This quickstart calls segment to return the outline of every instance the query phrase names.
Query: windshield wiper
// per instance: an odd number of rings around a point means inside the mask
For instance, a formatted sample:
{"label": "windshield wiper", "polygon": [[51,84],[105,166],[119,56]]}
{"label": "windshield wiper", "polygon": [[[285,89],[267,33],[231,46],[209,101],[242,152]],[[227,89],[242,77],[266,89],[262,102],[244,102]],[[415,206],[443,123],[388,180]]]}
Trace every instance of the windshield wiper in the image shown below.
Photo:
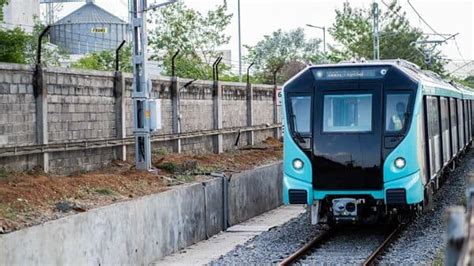
{"label": "windshield wiper", "polygon": [[299,131],[298,133],[297,127],[298,129],[296,121],[296,116],[293,114],[292,116],[294,128],[293,129],[293,134],[294,132],[293,136],[301,143],[305,143],[305,141],[303,137],[301,135]]}

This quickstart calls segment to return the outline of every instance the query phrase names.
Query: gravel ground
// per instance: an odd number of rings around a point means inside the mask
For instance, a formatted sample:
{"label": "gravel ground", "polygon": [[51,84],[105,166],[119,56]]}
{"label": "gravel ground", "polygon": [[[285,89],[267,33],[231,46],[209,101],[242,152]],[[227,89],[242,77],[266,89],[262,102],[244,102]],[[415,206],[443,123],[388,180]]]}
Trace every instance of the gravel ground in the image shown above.
{"label": "gravel ground", "polygon": [[[455,170],[434,197],[434,211],[424,214],[413,221],[389,248],[382,259],[381,264],[401,265],[432,264],[445,248],[444,237],[446,226],[444,220],[444,212],[447,207],[462,203],[465,196],[465,175],[474,167],[473,150],[464,158],[460,167]],[[309,214],[305,213],[279,227],[274,228],[257,236],[217,259],[210,265],[237,265],[260,264],[276,264],[292,253],[326,229],[324,226],[311,226]],[[360,264],[363,260],[361,256],[370,255],[369,249],[374,249],[383,237],[380,231],[370,234],[361,230],[353,230],[347,237],[337,237],[329,242],[330,246],[340,247],[338,251],[336,248],[326,249],[325,253],[315,253],[314,255],[319,264]],[[341,257],[334,254],[342,249],[347,252],[347,256]],[[303,261],[303,264],[312,264],[307,261]]]}
{"label": "gravel ground", "polygon": [[305,213],[280,226],[274,228],[259,235],[242,245],[238,245],[235,249],[211,263],[211,265],[238,265],[261,264],[274,264],[278,263],[286,257],[322,232],[327,227],[321,226],[311,226],[309,214]]}
{"label": "gravel ground", "polygon": [[383,257],[381,264],[408,265],[421,264],[432,264],[443,254],[445,246],[445,237],[446,227],[444,214],[446,209],[450,206],[464,204],[465,200],[466,182],[466,175],[474,166],[474,151],[471,150],[463,159],[461,164],[448,178],[434,197],[434,211],[422,215],[414,220],[388,249],[387,253]]}

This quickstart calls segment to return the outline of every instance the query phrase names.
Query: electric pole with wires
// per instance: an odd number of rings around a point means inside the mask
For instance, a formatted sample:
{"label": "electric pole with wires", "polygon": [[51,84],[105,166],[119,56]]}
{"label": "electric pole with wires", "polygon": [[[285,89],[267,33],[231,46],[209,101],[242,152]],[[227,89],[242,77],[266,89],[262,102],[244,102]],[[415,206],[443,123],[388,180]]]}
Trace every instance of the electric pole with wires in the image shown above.
{"label": "electric pole with wires", "polygon": [[152,112],[150,95],[152,89],[147,70],[147,51],[148,39],[146,25],[147,21],[146,16],[148,10],[153,9],[176,2],[176,0],[172,0],[164,3],[154,4],[150,6],[147,5],[147,0],[131,0],[130,7],[132,32],[133,52],[132,56],[133,62],[133,80],[132,89],[133,117],[135,145],[135,149],[136,169],[141,170],[151,170],[151,141],[152,119],[151,121]]}

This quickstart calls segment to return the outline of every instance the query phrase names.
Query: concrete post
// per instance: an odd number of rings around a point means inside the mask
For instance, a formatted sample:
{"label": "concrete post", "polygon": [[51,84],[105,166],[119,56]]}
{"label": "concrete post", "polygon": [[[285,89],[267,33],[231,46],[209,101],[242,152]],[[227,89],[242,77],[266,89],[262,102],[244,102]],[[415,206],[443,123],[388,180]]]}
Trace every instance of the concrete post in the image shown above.
{"label": "concrete post", "polygon": [[[172,130],[173,134],[179,135],[181,132],[181,124],[180,103],[179,82],[177,77],[172,77],[171,84],[171,90],[172,112]],[[177,139],[174,143],[173,147],[173,151],[176,153],[181,153],[182,151],[181,139]]]}
{"label": "concrete post", "polygon": [[[116,71],[114,79],[114,91],[115,103],[116,125],[116,137],[123,140],[126,136],[126,113],[125,98],[124,100],[125,94],[125,78],[121,71]],[[118,146],[119,152],[119,159],[126,162],[126,145]]]}
{"label": "concrete post", "polygon": [[[222,88],[218,81],[214,81],[213,92],[213,113],[214,129],[218,130],[222,129],[223,122],[222,111]],[[214,138],[214,152],[218,154],[224,153],[223,152],[223,138],[222,134],[217,134]]]}
{"label": "concrete post", "polygon": [[[46,72],[44,69],[39,63],[36,67],[35,78],[34,91],[36,110],[36,140],[38,145],[48,144],[48,111],[47,88]],[[45,173],[49,172],[49,155],[46,151],[40,154],[39,163]]]}
{"label": "concrete post", "polygon": [[[247,95],[246,99],[247,115],[247,126],[249,127],[253,126],[253,89],[252,84],[248,83],[247,84],[247,92],[246,90]],[[254,135],[254,131],[249,131],[247,134],[247,143],[252,146],[255,144]]]}
{"label": "concrete post", "polygon": [[[279,121],[278,116],[278,94],[277,96],[278,90],[278,86],[276,85],[274,86],[273,97],[273,123],[274,125],[278,124]],[[274,131],[274,138],[279,139],[280,139],[281,131],[279,128],[275,128]]]}
{"label": "concrete post", "polygon": [[460,260],[464,242],[467,236],[467,227],[465,215],[465,211],[464,207],[460,206],[449,207],[446,212],[447,224],[447,244],[445,256],[445,265],[451,266],[452,265],[458,265],[458,261]]}

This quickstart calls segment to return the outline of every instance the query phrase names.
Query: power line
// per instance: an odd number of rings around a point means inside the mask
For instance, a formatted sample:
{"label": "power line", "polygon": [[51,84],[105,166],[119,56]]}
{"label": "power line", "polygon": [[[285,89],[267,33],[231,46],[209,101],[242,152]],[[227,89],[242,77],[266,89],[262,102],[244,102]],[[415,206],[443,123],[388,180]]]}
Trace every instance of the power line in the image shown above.
{"label": "power line", "polygon": [[438,32],[430,25],[426,22],[426,21],[415,8],[410,2],[410,0],[407,0],[408,3],[413,10],[419,18],[420,20],[424,22],[424,24],[428,26],[435,34],[441,36],[443,39],[444,37],[444,36]]}
{"label": "power line", "polygon": [[470,64],[474,62],[472,61],[470,61],[466,63],[452,71],[447,74],[451,74],[460,70]]}
{"label": "power line", "polygon": [[458,53],[463,60],[466,61],[462,53],[461,52],[457,41],[455,37],[454,40],[454,42]]}

